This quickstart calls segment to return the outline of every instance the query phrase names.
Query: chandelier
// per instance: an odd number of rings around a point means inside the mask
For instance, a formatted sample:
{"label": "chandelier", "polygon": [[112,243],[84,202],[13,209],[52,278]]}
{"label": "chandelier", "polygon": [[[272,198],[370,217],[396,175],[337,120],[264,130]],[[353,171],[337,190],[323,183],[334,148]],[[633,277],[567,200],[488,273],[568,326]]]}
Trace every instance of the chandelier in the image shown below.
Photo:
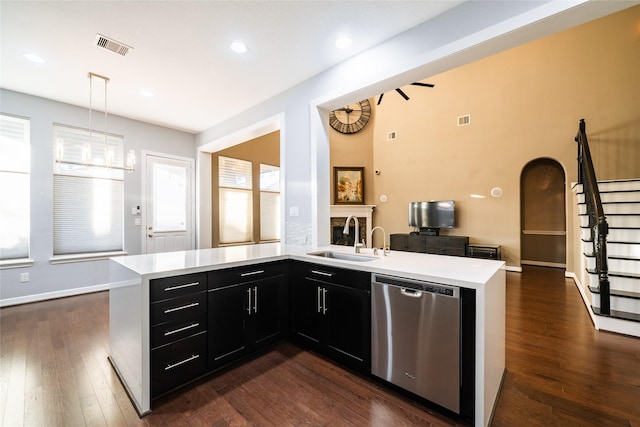
{"label": "chandelier", "polygon": [[[136,157],[135,150],[129,150],[126,157],[124,166],[114,166],[115,153],[113,147],[108,146],[107,118],[108,120],[107,95],[107,84],[111,80],[107,77],[90,72],[88,73],[89,83],[89,141],[83,144],[81,155],[81,162],[65,160],[63,159],[64,151],[64,142],[61,138],[57,140],[56,151],[56,163],[60,164],[77,165],[88,167],[95,167],[122,170],[133,172],[136,164]],[[100,132],[104,135],[103,161],[99,163],[92,162],[92,150],[94,129],[93,122],[93,79],[98,79],[104,81],[104,130]]]}

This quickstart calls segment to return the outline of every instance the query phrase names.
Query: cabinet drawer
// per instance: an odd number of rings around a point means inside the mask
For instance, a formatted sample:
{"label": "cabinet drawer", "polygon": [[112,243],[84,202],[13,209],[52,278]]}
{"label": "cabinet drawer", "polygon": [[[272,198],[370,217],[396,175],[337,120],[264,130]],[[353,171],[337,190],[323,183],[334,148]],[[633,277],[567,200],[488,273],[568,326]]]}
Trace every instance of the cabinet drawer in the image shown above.
{"label": "cabinet drawer", "polygon": [[409,236],[405,234],[392,234],[390,237],[390,249],[393,250],[407,251],[408,249]]}
{"label": "cabinet drawer", "polygon": [[178,386],[198,377],[205,372],[207,360],[206,354],[207,344],[207,333],[203,332],[194,336],[178,341],[174,343],[151,351],[151,382],[152,396],[156,396]]}
{"label": "cabinet drawer", "polygon": [[295,277],[302,277],[356,289],[370,291],[370,274],[367,272],[339,268],[316,264],[306,263],[296,263],[296,270]]}
{"label": "cabinet drawer", "polygon": [[151,330],[151,348],[156,348],[180,340],[207,330],[207,319],[206,312],[198,316],[185,320],[169,322],[154,326]]}
{"label": "cabinet drawer", "polygon": [[155,302],[190,294],[202,291],[206,291],[207,287],[207,273],[197,273],[195,274],[184,275],[158,279],[154,279],[150,281],[150,301]]}
{"label": "cabinet drawer", "polygon": [[275,262],[271,263],[265,263],[219,270],[210,272],[208,277],[209,289],[214,289],[225,286],[235,284],[240,284],[265,279],[265,278],[283,275],[286,273],[286,266],[284,262]]}
{"label": "cabinet drawer", "polygon": [[151,324],[152,326],[168,322],[174,322],[187,321],[207,312],[206,311],[207,292],[198,293],[151,304],[150,310],[151,312]]}

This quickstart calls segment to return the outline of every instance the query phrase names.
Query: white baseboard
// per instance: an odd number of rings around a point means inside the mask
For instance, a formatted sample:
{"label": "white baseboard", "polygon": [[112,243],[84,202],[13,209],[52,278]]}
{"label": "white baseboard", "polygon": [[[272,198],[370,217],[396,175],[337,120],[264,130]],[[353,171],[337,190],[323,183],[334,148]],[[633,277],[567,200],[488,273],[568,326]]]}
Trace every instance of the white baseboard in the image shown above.
{"label": "white baseboard", "polygon": [[521,264],[526,265],[540,266],[545,267],[562,268],[566,268],[566,264],[562,263],[545,262],[541,261],[523,260],[521,260]]}
{"label": "white baseboard", "polygon": [[98,285],[57,291],[12,298],[0,299],[0,308],[5,307],[42,301],[90,293],[108,290],[109,288],[109,284]]}
{"label": "white baseboard", "polygon": [[577,276],[574,272],[565,271],[565,277],[572,278],[581,296],[587,310],[594,326],[596,330],[599,330],[598,324],[595,313],[593,311],[591,305]]}
{"label": "white baseboard", "polygon": [[507,271],[516,272],[522,273],[522,267],[512,266],[505,266],[505,270]]}

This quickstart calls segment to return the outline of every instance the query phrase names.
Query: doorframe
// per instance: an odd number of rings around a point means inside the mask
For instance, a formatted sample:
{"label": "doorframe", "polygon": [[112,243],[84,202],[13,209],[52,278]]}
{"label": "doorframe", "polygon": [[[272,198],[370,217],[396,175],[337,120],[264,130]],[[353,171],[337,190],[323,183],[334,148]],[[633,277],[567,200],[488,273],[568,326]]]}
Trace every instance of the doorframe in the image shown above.
{"label": "doorframe", "polygon": [[142,254],[147,254],[147,217],[146,213],[148,204],[147,201],[147,165],[149,156],[160,157],[170,160],[184,161],[189,163],[191,169],[190,178],[190,204],[191,210],[190,215],[191,227],[190,248],[195,249],[196,236],[197,232],[196,221],[196,202],[195,198],[196,192],[196,184],[195,179],[196,175],[195,166],[195,162],[193,158],[186,157],[147,150],[141,150],[141,199],[140,203],[141,235],[141,250]]}
{"label": "doorframe", "polygon": [[[554,158],[546,156],[542,156],[531,159],[524,164],[521,169],[519,179],[520,192],[519,209],[520,214],[519,225],[520,265],[530,265],[546,267],[561,268],[568,272],[570,255],[569,238],[569,232],[570,228],[569,219],[569,202],[567,199],[568,190],[567,192],[567,171],[564,165],[558,160]],[[563,189],[564,211],[565,260],[563,264],[559,263],[526,260],[524,264],[522,254],[523,250],[523,222],[524,208],[523,204],[524,194],[522,190],[522,182],[524,170],[531,164],[541,160],[549,160],[554,162],[559,165],[562,170],[564,179],[563,184]],[[560,232],[556,232],[560,235]],[[556,233],[550,233],[550,235]],[[534,232],[533,234],[538,234]]]}

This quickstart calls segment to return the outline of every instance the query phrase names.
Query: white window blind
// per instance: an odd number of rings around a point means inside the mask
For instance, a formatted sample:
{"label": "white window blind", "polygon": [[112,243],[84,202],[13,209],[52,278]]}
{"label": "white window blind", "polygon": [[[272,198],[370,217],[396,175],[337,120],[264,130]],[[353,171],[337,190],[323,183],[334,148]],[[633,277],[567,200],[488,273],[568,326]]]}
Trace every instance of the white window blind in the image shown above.
{"label": "white window blind", "polygon": [[280,240],[280,167],[262,164],[260,166],[260,241],[275,240]]}
{"label": "white window blind", "polygon": [[105,143],[104,134],[93,132],[83,129],[54,125],[54,151],[57,161],[54,168],[54,200],[53,205],[54,225],[54,255],[64,255],[119,251],[123,251],[124,175],[122,170],[96,166],[86,166],[81,164],[123,166],[123,137],[109,134]]}
{"label": "white window blind", "polygon": [[251,162],[220,156],[219,161],[219,232],[221,244],[239,243],[252,241],[253,204],[252,200],[252,175]]}
{"label": "white window blind", "polygon": [[30,120],[6,115],[0,115],[0,260],[29,258],[30,222]]}

